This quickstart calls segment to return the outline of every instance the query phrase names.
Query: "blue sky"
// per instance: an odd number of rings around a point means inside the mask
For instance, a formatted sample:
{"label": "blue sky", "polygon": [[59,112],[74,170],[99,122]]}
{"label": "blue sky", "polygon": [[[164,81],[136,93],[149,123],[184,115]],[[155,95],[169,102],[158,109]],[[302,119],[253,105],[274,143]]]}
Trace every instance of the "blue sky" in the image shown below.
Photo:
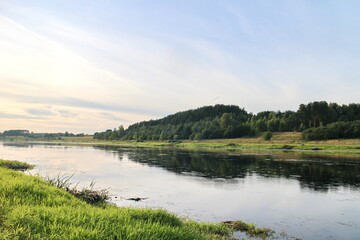
{"label": "blue sky", "polygon": [[159,118],[175,112],[215,104],[234,104],[254,113],[266,110],[296,110],[299,104],[320,100],[345,104],[359,102],[360,74],[360,1],[219,1],[214,0],[202,1],[65,1],[16,1],[0,0],[0,102],[2,110],[0,114],[0,131],[23,128],[38,132],[49,132],[66,131],[91,133],[144,120]]}

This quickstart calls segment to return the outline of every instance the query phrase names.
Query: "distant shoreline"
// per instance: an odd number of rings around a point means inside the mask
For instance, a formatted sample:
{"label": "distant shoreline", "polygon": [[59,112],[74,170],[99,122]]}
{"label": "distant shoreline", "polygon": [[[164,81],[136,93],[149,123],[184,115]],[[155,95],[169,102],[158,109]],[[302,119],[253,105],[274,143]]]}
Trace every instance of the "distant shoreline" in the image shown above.
{"label": "distant shoreline", "polygon": [[59,139],[41,139],[21,137],[2,137],[0,140],[12,142],[27,142],[48,143],[71,144],[89,144],[115,146],[140,147],[157,148],[177,148],[187,150],[198,150],[222,152],[242,153],[245,152],[281,152],[285,151],[294,152],[300,152],[316,154],[335,154],[360,155],[360,139],[344,139],[317,141],[307,141],[301,140],[300,133],[288,132],[284,133],[274,133],[273,137],[269,142],[260,137],[225,139],[197,140],[156,141],[114,140],[102,140],[94,139],[90,136],[78,137],[63,137]]}

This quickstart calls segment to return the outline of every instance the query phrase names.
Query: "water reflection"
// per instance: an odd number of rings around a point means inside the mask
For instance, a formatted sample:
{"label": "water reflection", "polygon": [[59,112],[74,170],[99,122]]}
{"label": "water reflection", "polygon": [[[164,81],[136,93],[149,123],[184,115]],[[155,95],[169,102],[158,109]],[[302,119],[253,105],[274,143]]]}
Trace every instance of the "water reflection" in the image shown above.
{"label": "water reflection", "polygon": [[[115,156],[120,160],[125,157],[130,160],[144,165],[158,167],[179,174],[197,176],[211,180],[226,179],[228,183],[237,183],[237,179],[242,179],[253,174],[268,178],[277,178],[296,179],[302,188],[308,188],[312,190],[325,192],[336,189],[340,187],[344,187],[356,190],[360,188],[360,157],[341,155],[328,155],[310,154],[298,152],[288,152],[265,154],[249,154],[220,153],[197,151],[186,151],[174,148],[166,149],[142,148],[131,148],[111,146],[95,146],[93,148],[103,150]],[[44,148],[56,148],[65,150],[74,147],[56,143],[52,144],[36,143],[2,142],[3,147],[32,148],[38,145]],[[84,145],[76,145],[76,149],[83,149],[88,151],[88,146]]]}
{"label": "water reflection", "polygon": [[11,142],[1,142],[0,140],[1,145],[5,147],[27,148],[42,147],[40,148],[51,149],[55,148],[62,149],[69,149],[74,147],[75,145],[77,149],[88,149],[89,145],[85,144],[73,143],[75,144],[68,143],[68,145],[66,145],[62,143],[41,142],[15,142],[17,141]]}
{"label": "water reflection", "polygon": [[34,144],[25,143],[9,142],[5,142],[1,144],[4,146],[8,147],[12,147],[27,148],[32,148]]}
{"label": "water reflection", "polygon": [[225,179],[244,178],[252,174],[256,174],[264,177],[279,178],[296,179],[300,182],[300,186],[304,188],[309,188],[316,191],[328,191],[339,187],[360,188],[360,162],[358,158],[348,158],[341,156],[326,156],[287,152],[283,153],[269,154],[228,154],[212,153],[193,151],[186,151],[175,149],[157,149],[135,148],[122,148],[110,146],[95,146],[95,148],[115,152],[120,160],[126,155],[129,160],[147,165],[160,167],[172,172],[183,174],[194,175],[211,179],[217,179],[221,178]]}

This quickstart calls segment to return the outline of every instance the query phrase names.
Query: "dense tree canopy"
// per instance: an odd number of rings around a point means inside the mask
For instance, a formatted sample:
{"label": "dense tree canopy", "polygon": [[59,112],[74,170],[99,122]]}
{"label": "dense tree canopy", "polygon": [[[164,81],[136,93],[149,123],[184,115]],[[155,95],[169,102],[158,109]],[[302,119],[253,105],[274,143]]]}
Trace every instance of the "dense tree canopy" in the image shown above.
{"label": "dense tree canopy", "polygon": [[113,140],[117,139],[134,140],[164,140],[197,139],[233,138],[252,135],[260,132],[271,132],[302,131],[309,128],[326,126],[328,124],[336,122],[347,122],[360,120],[360,104],[339,105],[335,103],[328,103],[324,101],[300,104],[298,111],[266,111],[255,114],[249,113],[240,107],[233,105],[223,105],[207,106],[196,109],[176,113],[160,119],[147,121],[136,123],[130,126],[125,130],[123,126],[113,130],[109,129],[104,132],[98,132],[94,134],[94,138],[99,139]]}
{"label": "dense tree canopy", "polygon": [[302,134],[302,138],[306,140],[325,140],[329,139],[350,138],[360,138],[360,122],[359,120],[357,121],[341,122],[337,122],[326,125],[328,126],[323,126],[314,128],[310,128],[303,131]]}

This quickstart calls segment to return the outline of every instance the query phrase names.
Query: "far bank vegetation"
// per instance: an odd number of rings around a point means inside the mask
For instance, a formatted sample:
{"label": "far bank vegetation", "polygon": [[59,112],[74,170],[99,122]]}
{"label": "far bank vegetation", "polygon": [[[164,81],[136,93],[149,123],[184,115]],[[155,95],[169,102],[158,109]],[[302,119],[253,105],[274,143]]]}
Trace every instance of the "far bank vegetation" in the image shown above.
{"label": "far bank vegetation", "polygon": [[176,113],[160,119],[141,122],[131,125],[126,129],[122,126],[116,129],[110,129],[103,132],[98,132],[94,134],[94,139],[111,140],[135,140],[139,141],[150,140],[173,140],[188,139],[193,140],[210,139],[233,138],[248,136],[254,136],[260,133],[269,132],[268,135],[272,132],[303,132],[302,136],[304,140],[319,140],[343,138],[360,138],[360,104],[340,105],[336,103],[329,103],[322,101],[299,105],[298,111],[266,111],[255,114],[249,113],[245,110],[235,105],[223,105],[207,106],[196,109]]}

